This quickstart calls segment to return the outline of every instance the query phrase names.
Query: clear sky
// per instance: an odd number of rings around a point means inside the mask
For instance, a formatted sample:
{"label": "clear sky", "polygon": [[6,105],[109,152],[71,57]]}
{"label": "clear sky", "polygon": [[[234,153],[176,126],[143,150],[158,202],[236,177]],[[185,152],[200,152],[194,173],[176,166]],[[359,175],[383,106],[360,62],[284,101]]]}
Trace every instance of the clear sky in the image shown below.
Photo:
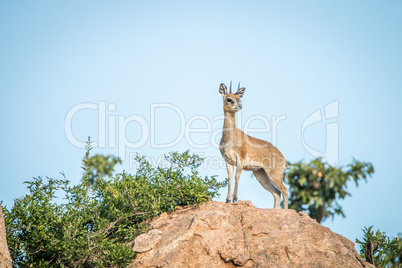
{"label": "clear sky", "polygon": [[[402,143],[402,109],[400,103],[402,99],[402,1],[94,1],[0,1],[0,8],[0,143],[1,153],[0,198],[9,209],[14,200],[27,192],[23,182],[37,176],[61,177],[60,171],[74,184],[82,177],[81,161],[85,151],[79,146],[89,135],[98,144],[93,153],[118,155],[125,159],[119,170],[136,171],[131,159],[134,153],[146,154],[156,163],[167,152],[190,150],[207,158],[201,171],[203,175],[217,175],[220,181],[227,176],[217,144],[222,126],[222,98],[218,91],[220,83],[240,82],[246,89],[243,99],[243,110],[238,116],[238,126],[252,135],[273,142],[290,162],[311,160],[320,154],[335,165],[344,166],[356,159],[373,163],[376,175],[356,187],[352,181],[348,188],[352,196],[341,202],[347,217],[324,221],[324,225],[352,240],[362,236],[362,227],[372,225],[393,237],[402,231],[402,213],[401,204],[402,180],[400,174]],[[273,197],[260,186],[249,172],[243,172],[240,182],[239,198],[252,201],[258,208],[273,208]],[[226,187],[219,200],[226,199]]]}

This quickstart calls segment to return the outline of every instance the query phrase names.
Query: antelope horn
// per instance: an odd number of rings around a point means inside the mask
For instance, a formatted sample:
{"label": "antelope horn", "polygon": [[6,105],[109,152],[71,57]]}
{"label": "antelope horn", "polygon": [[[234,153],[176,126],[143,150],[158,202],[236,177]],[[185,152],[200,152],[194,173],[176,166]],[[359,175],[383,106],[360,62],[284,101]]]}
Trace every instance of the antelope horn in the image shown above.
{"label": "antelope horn", "polygon": [[232,94],[232,82],[231,80],[230,86],[230,90],[229,94]]}
{"label": "antelope horn", "polygon": [[238,85],[238,91],[240,88],[240,81]]}

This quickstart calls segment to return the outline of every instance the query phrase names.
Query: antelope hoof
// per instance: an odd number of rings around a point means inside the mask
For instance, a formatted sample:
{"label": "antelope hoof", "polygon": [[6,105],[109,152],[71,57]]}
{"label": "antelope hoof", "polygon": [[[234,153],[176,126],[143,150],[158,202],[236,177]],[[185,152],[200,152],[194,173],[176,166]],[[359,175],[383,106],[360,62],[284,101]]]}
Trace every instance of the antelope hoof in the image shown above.
{"label": "antelope hoof", "polygon": [[230,199],[226,199],[226,203],[230,203],[232,201]]}
{"label": "antelope hoof", "polygon": [[237,202],[238,200],[239,199],[235,198],[234,197],[233,202]]}

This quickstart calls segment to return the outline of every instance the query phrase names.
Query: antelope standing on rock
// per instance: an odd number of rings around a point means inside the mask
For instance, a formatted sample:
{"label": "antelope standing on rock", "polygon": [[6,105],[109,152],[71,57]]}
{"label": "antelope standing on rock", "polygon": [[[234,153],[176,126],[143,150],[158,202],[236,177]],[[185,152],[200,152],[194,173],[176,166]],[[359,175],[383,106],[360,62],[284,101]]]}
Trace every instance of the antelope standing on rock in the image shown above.
{"label": "antelope standing on rock", "polygon": [[[226,162],[228,175],[228,193],[226,202],[236,202],[238,197],[238,188],[240,176],[243,170],[252,171],[260,184],[274,196],[274,208],[280,208],[281,192],[283,196],[283,208],[288,209],[288,190],[283,183],[283,171],[287,167],[285,159],[281,152],[269,142],[252,137],[246,134],[236,127],[235,116],[236,112],[242,109],[241,100],[245,91],[244,87],[240,88],[240,82],[237,92],[232,95],[231,84],[229,94],[226,85],[222,83],[219,88],[219,92],[223,95],[224,121],[222,136],[220,143],[220,151]],[[236,166],[234,195],[232,200],[232,182],[234,166]]]}

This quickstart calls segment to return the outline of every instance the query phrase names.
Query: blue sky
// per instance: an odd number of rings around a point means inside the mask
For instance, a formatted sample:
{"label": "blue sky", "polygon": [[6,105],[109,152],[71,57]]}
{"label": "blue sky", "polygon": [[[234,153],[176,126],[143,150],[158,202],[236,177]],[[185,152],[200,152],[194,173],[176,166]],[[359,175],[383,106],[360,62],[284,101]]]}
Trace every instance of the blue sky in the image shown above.
{"label": "blue sky", "polygon": [[[402,231],[400,197],[402,186],[399,169],[402,146],[401,138],[402,62],[402,5],[400,1],[228,1],[73,1],[65,2],[43,1],[1,1],[0,6],[0,120],[1,124],[0,143],[2,151],[0,185],[0,199],[10,208],[14,200],[27,192],[23,182],[37,176],[61,177],[61,171],[75,184],[82,176],[81,165],[84,149],[77,147],[75,142],[83,142],[89,136],[100,145],[93,153],[121,155],[125,160],[119,170],[135,171],[131,158],[134,153],[144,154],[156,161],[167,152],[190,150],[207,158],[207,164],[200,170],[203,175],[218,175],[221,181],[227,176],[225,168],[217,164],[221,158],[218,147],[222,122],[222,101],[218,89],[220,83],[240,83],[247,88],[243,98],[243,109],[238,119],[238,127],[248,130],[251,135],[273,142],[290,162],[313,159],[312,149],[339,166],[347,165],[353,158],[374,163],[375,174],[368,182],[349,186],[352,196],[341,202],[347,217],[324,221],[324,225],[352,240],[362,236],[362,227],[372,225],[393,237]],[[248,172],[243,172],[240,184],[239,198],[252,201],[258,208],[273,208],[273,196],[264,190]],[[223,189],[220,201],[225,199],[227,189]],[[321,120],[312,120],[320,114]]]}

